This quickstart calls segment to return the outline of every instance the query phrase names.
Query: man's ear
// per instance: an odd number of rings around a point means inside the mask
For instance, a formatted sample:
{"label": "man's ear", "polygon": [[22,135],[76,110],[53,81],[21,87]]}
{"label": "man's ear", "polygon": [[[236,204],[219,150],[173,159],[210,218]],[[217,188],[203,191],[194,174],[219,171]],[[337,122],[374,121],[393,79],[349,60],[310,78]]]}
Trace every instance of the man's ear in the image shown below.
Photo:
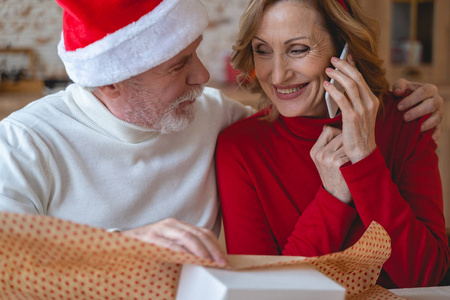
{"label": "man's ear", "polygon": [[114,99],[120,97],[121,94],[121,90],[118,84],[112,84],[108,85],[99,87],[94,91],[94,95],[95,93],[97,97],[103,98],[105,97],[110,99]]}

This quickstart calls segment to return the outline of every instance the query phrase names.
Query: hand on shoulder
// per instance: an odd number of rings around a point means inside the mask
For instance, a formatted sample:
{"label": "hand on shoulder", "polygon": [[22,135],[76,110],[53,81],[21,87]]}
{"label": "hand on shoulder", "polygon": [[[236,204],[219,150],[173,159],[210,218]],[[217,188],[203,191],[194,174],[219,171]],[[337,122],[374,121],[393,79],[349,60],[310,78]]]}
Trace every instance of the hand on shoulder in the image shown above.
{"label": "hand on shoulder", "polygon": [[422,123],[421,132],[435,128],[432,136],[435,141],[439,138],[441,131],[441,126],[444,110],[444,99],[439,95],[439,91],[436,85],[427,83],[411,82],[401,78],[394,83],[393,88],[394,95],[398,97],[406,96],[403,100],[398,103],[398,109],[401,111],[406,111],[404,115],[404,120],[407,122],[414,120],[426,115],[431,114],[429,118]]}

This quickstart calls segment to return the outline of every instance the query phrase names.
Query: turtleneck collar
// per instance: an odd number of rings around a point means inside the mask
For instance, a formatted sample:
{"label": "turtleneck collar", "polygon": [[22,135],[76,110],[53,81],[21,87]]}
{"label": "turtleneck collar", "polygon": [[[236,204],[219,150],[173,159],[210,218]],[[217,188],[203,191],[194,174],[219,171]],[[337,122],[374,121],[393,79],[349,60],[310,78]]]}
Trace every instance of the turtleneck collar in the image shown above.
{"label": "turtleneck collar", "polygon": [[342,115],[339,115],[334,118],[330,119],[320,119],[309,117],[288,117],[280,116],[279,119],[280,121],[289,132],[300,138],[307,140],[317,140],[323,130],[323,125],[329,125],[338,128],[342,128]]}
{"label": "turtleneck collar", "polygon": [[117,139],[123,142],[130,143],[138,143],[155,137],[159,135],[159,131],[139,126],[123,121],[115,116],[90,92],[75,83],[66,88],[66,97],[65,101],[77,119],[93,129],[101,133]]}

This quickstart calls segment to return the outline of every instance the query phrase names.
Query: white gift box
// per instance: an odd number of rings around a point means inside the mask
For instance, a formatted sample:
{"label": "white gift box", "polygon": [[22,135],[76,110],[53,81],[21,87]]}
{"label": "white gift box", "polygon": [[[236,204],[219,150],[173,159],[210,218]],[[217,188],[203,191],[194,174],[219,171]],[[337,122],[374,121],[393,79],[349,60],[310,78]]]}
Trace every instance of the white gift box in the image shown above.
{"label": "white gift box", "polygon": [[327,299],[345,299],[345,289],[341,286],[315,269],[311,266],[307,264],[270,268],[262,268],[247,270],[228,270],[211,268],[194,265],[183,265],[179,282],[176,300],[270,300],[281,299],[285,300],[312,299],[316,300]]}

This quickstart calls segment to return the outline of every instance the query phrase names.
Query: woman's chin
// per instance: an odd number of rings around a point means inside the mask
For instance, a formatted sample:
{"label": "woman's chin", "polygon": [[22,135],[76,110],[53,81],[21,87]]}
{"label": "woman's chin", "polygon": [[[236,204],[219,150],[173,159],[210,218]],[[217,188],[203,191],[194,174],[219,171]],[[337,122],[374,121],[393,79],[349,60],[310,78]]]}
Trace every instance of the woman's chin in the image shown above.
{"label": "woman's chin", "polygon": [[324,118],[328,118],[328,115],[326,109],[320,112],[318,111],[305,111],[304,109],[296,108],[297,109],[291,108],[285,108],[278,106],[276,106],[279,113],[281,115],[284,117],[305,117],[322,119]]}
{"label": "woman's chin", "polygon": [[277,106],[277,109],[280,115],[282,115],[284,117],[298,117],[304,115],[304,113],[301,113],[303,112],[298,110],[280,109]]}

